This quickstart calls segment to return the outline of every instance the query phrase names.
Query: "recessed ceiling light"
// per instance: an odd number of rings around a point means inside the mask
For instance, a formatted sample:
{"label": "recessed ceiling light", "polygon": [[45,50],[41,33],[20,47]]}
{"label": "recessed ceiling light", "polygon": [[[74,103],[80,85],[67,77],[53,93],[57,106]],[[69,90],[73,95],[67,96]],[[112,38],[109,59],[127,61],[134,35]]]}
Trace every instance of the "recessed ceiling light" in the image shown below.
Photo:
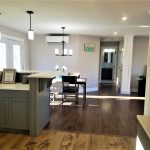
{"label": "recessed ceiling light", "polygon": [[126,21],[127,19],[127,17],[122,17],[122,21]]}
{"label": "recessed ceiling light", "polygon": [[117,35],[119,33],[115,32],[114,31],[114,35]]}
{"label": "recessed ceiling light", "polygon": [[142,25],[138,27],[146,28],[150,27],[150,26],[145,25]]}

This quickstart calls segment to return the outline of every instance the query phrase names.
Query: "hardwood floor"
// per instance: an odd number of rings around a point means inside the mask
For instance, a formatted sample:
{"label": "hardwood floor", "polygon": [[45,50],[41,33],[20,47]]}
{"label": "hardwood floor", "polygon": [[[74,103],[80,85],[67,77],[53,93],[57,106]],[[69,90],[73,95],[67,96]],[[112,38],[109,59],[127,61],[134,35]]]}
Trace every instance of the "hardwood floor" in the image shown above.
{"label": "hardwood floor", "polygon": [[[87,99],[87,103],[85,108],[84,110],[82,106],[51,106],[50,109],[50,122],[46,128],[46,129],[58,131],[72,131],[88,133],[92,133],[109,135],[128,136],[135,137],[137,133],[136,131],[137,127],[137,120],[136,116],[142,114],[143,114],[144,106],[144,101],[142,100],[126,100],[104,99]],[[82,104],[81,100],[79,104],[79,105]]]}
{"label": "hardwood floor", "polygon": [[0,133],[0,150],[135,150],[135,139],[133,138],[125,137],[109,136],[90,134],[77,133],[69,132],[60,132],[48,131],[44,130],[38,137],[31,137],[27,135],[20,134],[6,133]]}
{"label": "hardwood floor", "polygon": [[[50,122],[45,128],[39,136],[35,137],[31,137],[27,135],[23,134],[7,133],[0,132],[0,150],[61,150],[135,150],[135,145],[137,130],[137,120],[136,118],[137,114],[143,114],[144,106],[144,100],[127,100],[105,99],[87,98],[87,102],[85,107],[83,110],[82,104],[82,100],[80,97],[79,106],[74,105],[70,106],[60,106],[62,105],[54,106],[50,106]],[[112,91],[108,90],[107,94]]]}
{"label": "hardwood floor", "polygon": [[120,92],[120,88],[119,88],[114,84],[108,84],[100,83],[99,86],[99,90],[95,92],[90,92],[86,94],[89,94],[103,96],[138,96],[138,93],[125,94],[121,94]]}

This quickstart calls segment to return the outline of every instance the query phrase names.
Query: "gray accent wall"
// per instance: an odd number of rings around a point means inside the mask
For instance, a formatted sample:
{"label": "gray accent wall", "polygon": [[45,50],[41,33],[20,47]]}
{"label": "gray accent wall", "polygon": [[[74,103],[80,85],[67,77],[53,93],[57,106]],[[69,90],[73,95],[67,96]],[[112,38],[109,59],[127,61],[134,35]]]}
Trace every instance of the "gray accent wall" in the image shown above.
{"label": "gray accent wall", "polygon": [[[95,36],[77,35],[71,35],[70,38],[70,42],[67,46],[73,49],[73,56],[63,56],[65,57],[59,56],[55,56],[54,52],[55,48],[61,48],[61,44],[55,43],[49,43],[49,44],[45,42],[45,35],[35,35],[35,40],[30,42],[30,49],[29,53],[30,59],[30,69],[33,70],[38,70],[55,71],[55,66],[58,65],[62,66],[66,66],[68,70],[66,71],[71,72],[80,72],[80,76],[83,77],[87,78],[87,91],[94,91],[98,89],[98,80],[99,62],[100,42],[100,38]],[[96,45],[94,52],[85,52],[84,49],[84,44],[87,43],[91,43]]]}
{"label": "gray accent wall", "polygon": [[147,63],[148,53],[148,48],[149,38],[145,36],[141,37],[143,36],[136,36],[135,38],[134,36],[133,52],[132,64],[131,77],[131,92],[137,92],[138,90],[138,77],[142,75],[145,75]]}

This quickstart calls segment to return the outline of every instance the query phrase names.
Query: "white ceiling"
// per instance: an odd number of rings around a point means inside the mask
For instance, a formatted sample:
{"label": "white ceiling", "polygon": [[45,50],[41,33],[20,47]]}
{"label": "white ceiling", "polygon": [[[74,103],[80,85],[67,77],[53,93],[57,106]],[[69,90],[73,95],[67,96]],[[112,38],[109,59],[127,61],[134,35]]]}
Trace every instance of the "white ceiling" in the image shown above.
{"label": "white ceiling", "polygon": [[[138,35],[148,35],[149,28],[143,28],[138,26],[145,25],[150,26],[150,0],[115,0],[117,1],[111,0],[23,0],[0,0],[0,12],[2,12],[2,15],[0,15],[0,25],[9,27],[21,31],[26,32],[29,28],[29,15],[25,12],[28,10],[34,11],[34,14],[32,16],[32,29],[38,34],[58,33],[62,33],[61,26],[66,26],[65,33],[74,34],[99,35],[97,36],[113,36],[113,32],[118,32],[118,36],[129,34]],[[124,22],[120,19],[124,16],[128,16],[128,20]]]}

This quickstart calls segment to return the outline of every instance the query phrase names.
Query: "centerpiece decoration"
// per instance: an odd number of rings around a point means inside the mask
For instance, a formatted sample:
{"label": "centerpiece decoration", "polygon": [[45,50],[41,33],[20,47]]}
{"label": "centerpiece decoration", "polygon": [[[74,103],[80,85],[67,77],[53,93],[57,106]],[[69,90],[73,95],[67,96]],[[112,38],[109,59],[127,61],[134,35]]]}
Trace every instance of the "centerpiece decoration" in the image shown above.
{"label": "centerpiece decoration", "polygon": [[66,71],[67,71],[67,67],[65,66],[56,65],[55,68],[55,69],[57,73],[57,78],[60,78],[62,74],[63,76]]}

